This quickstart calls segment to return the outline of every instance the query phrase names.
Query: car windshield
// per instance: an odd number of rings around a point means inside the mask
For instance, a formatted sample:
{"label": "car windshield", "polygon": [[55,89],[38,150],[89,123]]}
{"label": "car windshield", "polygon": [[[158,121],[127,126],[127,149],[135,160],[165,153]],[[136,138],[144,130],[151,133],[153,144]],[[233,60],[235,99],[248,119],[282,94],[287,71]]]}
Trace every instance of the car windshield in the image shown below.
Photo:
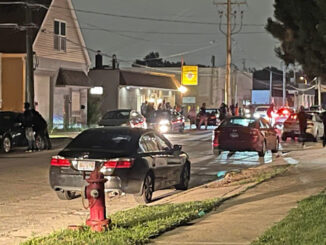
{"label": "car windshield", "polygon": [[114,131],[100,130],[88,130],[80,134],[67,146],[65,150],[80,150],[99,151],[117,153],[122,153],[131,154],[137,150],[137,145],[138,140],[130,134],[121,132]]}
{"label": "car windshield", "polygon": [[245,118],[230,118],[232,119],[225,120],[222,124],[222,126],[227,127],[255,127],[256,123],[255,119]]}
{"label": "car windshield", "polygon": [[268,109],[269,108],[259,107],[255,109],[257,110],[255,111],[260,112],[266,112]]}
{"label": "car windshield", "polygon": [[206,109],[206,113],[213,114],[211,115],[217,114],[217,109]]}
{"label": "car windshield", "polygon": [[111,112],[107,112],[104,116],[103,119],[128,119],[130,114],[130,111],[109,111]]}

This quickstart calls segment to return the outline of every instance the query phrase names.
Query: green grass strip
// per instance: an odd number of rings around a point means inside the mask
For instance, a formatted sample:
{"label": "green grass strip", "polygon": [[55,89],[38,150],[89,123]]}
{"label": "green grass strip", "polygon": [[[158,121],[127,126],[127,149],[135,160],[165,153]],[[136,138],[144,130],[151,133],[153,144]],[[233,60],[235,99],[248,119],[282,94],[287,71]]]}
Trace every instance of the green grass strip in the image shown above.
{"label": "green grass strip", "polygon": [[312,244],[316,245],[321,244],[326,244],[326,196],[324,192],[320,194],[315,196],[310,197],[299,202],[298,207],[291,210],[286,218],[265,232],[258,240],[253,242],[252,245],[271,244],[279,245],[282,244],[293,244],[298,245],[303,244],[305,245]]}
{"label": "green grass strip", "polygon": [[78,244],[96,245],[101,244],[143,244],[149,241],[149,239],[157,236],[166,231],[187,223],[190,221],[200,217],[210,211],[222,202],[218,199],[213,199],[215,200],[192,202],[177,204],[167,204],[152,206],[139,206],[131,210],[117,212],[111,216],[112,222],[111,230],[100,233],[95,233],[85,226],[83,230],[80,231],[64,230],[52,233],[49,236],[34,238],[23,243],[25,245],[36,245],[43,244],[52,245],[69,244],[73,245]]}

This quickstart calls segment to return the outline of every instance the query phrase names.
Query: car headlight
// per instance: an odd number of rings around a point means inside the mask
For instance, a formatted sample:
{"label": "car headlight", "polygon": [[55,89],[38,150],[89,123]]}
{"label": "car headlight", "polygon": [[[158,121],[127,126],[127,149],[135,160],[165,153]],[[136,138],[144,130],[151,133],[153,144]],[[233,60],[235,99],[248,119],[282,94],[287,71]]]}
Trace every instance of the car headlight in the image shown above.
{"label": "car headlight", "polygon": [[258,113],[254,113],[254,118],[258,119],[259,117],[260,119],[260,114]]}
{"label": "car headlight", "polygon": [[169,127],[166,125],[160,125],[158,129],[159,129],[159,132],[163,133],[167,133],[169,131]]}
{"label": "car headlight", "polygon": [[169,120],[163,119],[165,120],[161,120],[159,123],[159,125],[168,125],[169,124]]}

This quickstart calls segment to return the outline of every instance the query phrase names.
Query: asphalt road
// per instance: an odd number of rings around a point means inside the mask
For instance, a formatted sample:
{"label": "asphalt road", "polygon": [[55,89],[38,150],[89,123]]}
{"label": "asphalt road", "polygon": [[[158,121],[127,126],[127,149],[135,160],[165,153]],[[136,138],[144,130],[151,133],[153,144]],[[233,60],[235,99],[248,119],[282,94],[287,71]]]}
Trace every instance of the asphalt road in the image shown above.
{"label": "asphalt road", "polygon": [[[23,149],[19,149],[9,154],[0,154],[0,205],[0,244],[16,244],[25,239],[34,235],[45,234],[57,229],[64,228],[72,224],[82,224],[86,219],[89,213],[82,207],[81,198],[69,201],[64,201],[58,200],[55,193],[50,189],[48,182],[48,173],[50,157],[58,152],[69,140],[57,139],[53,141],[54,149],[49,151],[29,153],[25,153]],[[219,171],[235,170],[250,167],[261,164],[267,164],[273,161],[276,156],[268,152],[264,158],[259,158],[257,153],[252,152],[236,153],[231,155],[227,152],[222,153],[218,158],[212,155],[211,147],[212,133],[211,129],[207,131],[203,130],[199,131],[187,131],[182,134],[171,134],[166,136],[175,144],[179,144],[183,145],[183,150],[189,154],[192,166],[190,187],[194,187],[217,179]],[[116,197],[111,199],[107,199],[107,211],[110,213],[123,209],[131,208],[137,205],[133,198],[128,196]],[[286,153],[287,151],[298,150],[302,148],[301,144],[291,141],[282,144],[282,151]],[[178,192],[171,189],[156,192],[154,196],[154,201],[176,193]],[[320,147],[320,143],[307,143],[306,148]]]}

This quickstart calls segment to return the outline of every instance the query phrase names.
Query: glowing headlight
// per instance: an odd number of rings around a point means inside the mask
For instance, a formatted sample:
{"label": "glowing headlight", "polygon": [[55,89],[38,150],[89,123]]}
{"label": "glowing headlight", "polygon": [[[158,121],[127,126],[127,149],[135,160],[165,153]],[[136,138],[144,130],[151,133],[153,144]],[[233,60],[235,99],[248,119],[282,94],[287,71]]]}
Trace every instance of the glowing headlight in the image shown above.
{"label": "glowing headlight", "polygon": [[258,113],[254,113],[254,117],[257,119],[260,118],[260,114]]}
{"label": "glowing headlight", "polygon": [[158,128],[161,133],[167,133],[169,131],[169,127],[166,125],[160,125],[159,128]]}
{"label": "glowing headlight", "polygon": [[169,124],[169,120],[161,120],[159,123],[159,125],[165,125]]}
{"label": "glowing headlight", "polygon": [[246,109],[244,110],[245,114],[249,114],[250,112],[250,110],[248,109]]}

